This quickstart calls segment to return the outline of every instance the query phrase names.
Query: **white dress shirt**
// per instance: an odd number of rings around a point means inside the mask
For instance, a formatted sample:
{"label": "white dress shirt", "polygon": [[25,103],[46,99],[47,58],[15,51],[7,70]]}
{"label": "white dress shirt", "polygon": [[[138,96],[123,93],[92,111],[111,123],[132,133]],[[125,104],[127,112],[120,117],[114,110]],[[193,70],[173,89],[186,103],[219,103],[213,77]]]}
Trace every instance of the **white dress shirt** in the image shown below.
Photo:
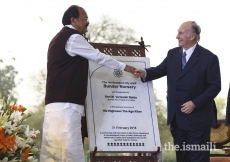
{"label": "white dress shirt", "polygon": [[183,53],[186,52],[186,62],[188,62],[188,60],[189,60],[197,45],[197,43],[192,47],[187,50],[187,52],[184,48],[183,51]]}

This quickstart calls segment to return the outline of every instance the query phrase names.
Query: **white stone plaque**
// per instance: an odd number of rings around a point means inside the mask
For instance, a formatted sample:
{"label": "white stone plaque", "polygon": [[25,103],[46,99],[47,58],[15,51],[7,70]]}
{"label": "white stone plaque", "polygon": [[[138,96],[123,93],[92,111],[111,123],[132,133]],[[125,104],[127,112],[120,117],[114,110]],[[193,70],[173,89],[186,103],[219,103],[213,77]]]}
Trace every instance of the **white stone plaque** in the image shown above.
{"label": "white stone plaque", "polygon": [[[124,71],[116,70],[100,65],[90,61],[89,64],[89,69],[88,88],[86,108],[87,112],[87,118],[89,142],[90,151],[93,151],[96,146],[98,151],[112,151],[116,152],[121,151],[157,151],[157,148],[161,146],[160,142],[158,125],[156,112],[152,82],[143,83],[140,78],[136,78],[130,73]],[[149,59],[145,57],[126,57],[112,56],[116,59],[129,65],[139,68],[146,68],[150,66]]]}

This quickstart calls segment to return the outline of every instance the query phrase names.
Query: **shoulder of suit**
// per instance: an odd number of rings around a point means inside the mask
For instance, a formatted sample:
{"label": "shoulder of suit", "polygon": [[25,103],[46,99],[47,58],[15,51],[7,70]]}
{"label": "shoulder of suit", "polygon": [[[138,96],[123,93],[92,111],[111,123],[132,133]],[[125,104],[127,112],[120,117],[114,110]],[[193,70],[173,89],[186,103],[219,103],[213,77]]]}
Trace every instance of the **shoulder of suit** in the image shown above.
{"label": "shoulder of suit", "polygon": [[202,55],[207,56],[217,56],[215,54],[208,49],[203,47],[204,46],[201,46],[197,44],[197,45],[196,49],[197,47],[199,51]]}
{"label": "shoulder of suit", "polygon": [[183,49],[180,47],[176,47],[171,49],[168,51],[168,54],[178,53]]}
{"label": "shoulder of suit", "polygon": [[175,51],[182,50],[182,48],[180,47],[176,47],[169,50],[170,51]]}

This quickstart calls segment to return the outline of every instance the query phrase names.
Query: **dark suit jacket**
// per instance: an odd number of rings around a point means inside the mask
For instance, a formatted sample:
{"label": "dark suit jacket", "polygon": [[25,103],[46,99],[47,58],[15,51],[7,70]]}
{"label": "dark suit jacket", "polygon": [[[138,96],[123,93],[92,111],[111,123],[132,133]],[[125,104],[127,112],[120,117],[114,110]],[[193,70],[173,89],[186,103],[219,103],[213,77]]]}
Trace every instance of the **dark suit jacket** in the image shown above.
{"label": "dark suit jacket", "polygon": [[230,125],[230,88],[229,86],[228,97],[227,101],[226,114],[226,124],[229,125]]}
{"label": "dark suit jacket", "polygon": [[[221,81],[219,64],[218,57],[208,50],[204,48],[197,44],[195,49],[189,60],[185,66],[183,70],[181,70],[181,66],[182,54],[183,51],[181,47],[179,47],[169,50],[167,56],[159,66],[146,69],[147,75],[145,81],[149,81],[160,78],[160,77],[167,76],[167,93],[168,98],[167,103],[168,112],[167,117],[167,124],[170,124],[175,114],[176,116],[176,120],[179,128],[187,130],[201,130],[209,128],[216,124],[216,108],[214,104],[214,99],[221,90]],[[186,102],[191,100],[194,103],[196,107],[192,113],[186,114],[181,112],[181,105]]]}

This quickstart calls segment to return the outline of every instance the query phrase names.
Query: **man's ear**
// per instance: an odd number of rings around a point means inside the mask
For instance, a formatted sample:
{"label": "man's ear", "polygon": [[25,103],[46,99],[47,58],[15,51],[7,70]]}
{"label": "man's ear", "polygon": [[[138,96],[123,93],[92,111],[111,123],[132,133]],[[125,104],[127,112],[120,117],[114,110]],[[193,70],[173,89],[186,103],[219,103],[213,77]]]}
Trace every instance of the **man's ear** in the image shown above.
{"label": "man's ear", "polygon": [[71,24],[74,23],[75,19],[74,17],[71,17]]}
{"label": "man's ear", "polygon": [[191,40],[195,40],[196,38],[196,33],[193,33],[191,37]]}
{"label": "man's ear", "polygon": [[70,22],[71,20],[71,24],[75,29],[76,21],[78,21],[76,18],[72,17],[71,17]]}

